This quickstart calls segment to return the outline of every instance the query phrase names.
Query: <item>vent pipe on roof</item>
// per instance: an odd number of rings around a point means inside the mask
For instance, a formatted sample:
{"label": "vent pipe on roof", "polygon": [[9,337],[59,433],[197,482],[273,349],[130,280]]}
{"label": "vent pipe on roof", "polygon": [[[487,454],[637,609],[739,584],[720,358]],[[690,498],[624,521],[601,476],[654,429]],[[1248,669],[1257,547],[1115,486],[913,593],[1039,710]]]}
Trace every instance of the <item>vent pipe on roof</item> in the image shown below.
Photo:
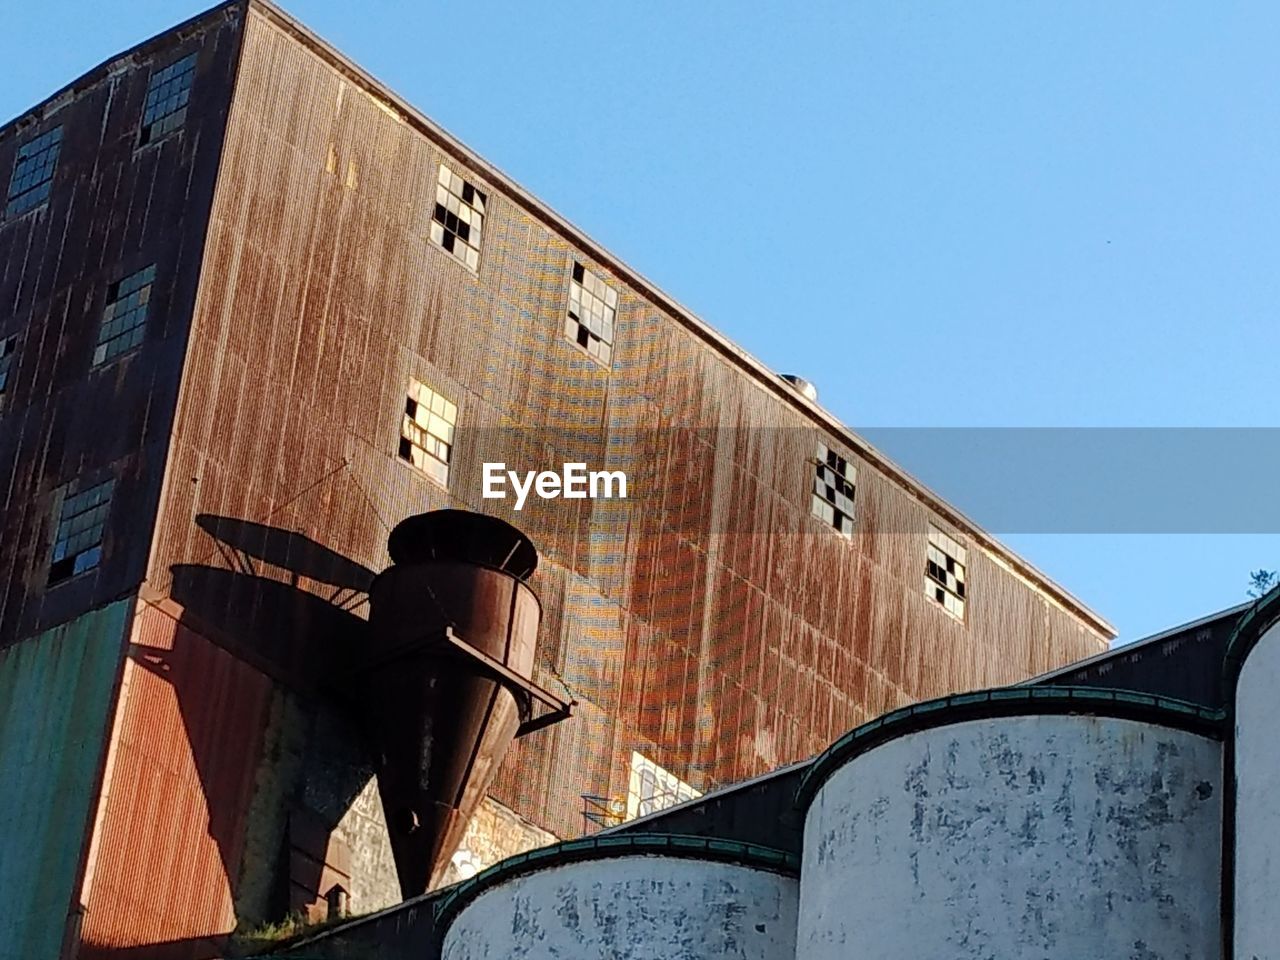
{"label": "vent pipe on roof", "polygon": [[780,378],[808,400],[817,403],[818,393],[816,386],[809,381],[797,375],[791,374],[779,374]]}

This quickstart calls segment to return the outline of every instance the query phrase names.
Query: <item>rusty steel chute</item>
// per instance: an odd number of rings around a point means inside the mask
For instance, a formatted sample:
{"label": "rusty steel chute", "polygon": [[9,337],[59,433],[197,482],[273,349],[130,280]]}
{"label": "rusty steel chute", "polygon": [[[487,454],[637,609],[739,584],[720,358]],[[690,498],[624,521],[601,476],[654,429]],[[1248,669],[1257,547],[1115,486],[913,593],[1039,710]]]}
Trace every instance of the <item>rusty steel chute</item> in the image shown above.
{"label": "rusty steel chute", "polygon": [[458,510],[440,510],[411,517],[398,524],[388,539],[392,565],[375,579],[370,590],[369,641],[357,664],[380,789],[402,893],[406,900],[438,885],[471,817],[487,790],[512,739],[570,717],[573,705],[535,684],[532,675],[541,607],[528,583],[539,558],[531,541],[516,528],[496,518]]}

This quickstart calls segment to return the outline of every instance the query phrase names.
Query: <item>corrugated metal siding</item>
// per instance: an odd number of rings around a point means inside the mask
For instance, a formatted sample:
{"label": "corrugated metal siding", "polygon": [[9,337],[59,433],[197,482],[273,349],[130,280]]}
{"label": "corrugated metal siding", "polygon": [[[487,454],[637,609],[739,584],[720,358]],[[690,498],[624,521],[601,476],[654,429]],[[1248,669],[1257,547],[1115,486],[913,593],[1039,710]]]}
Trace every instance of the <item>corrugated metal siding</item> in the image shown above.
{"label": "corrugated metal siding", "polygon": [[143,604],[138,613],[125,666],[86,890],[81,958],[110,957],[115,949],[155,944],[145,955],[153,960],[214,955],[221,937],[235,928],[234,894],[271,691],[267,678],[176,621],[170,612]]}
{"label": "corrugated metal siding", "polygon": [[0,957],[27,960],[53,960],[58,956],[67,919],[73,905],[76,882],[93,803],[119,661],[132,602],[121,601],[0,651],[0,905]]}
{"label": "corrugated metal siding", "polygon": [[[0,337],[18,334],[18,346],[0,417],[0,463],[13,467],[0,486],[0,647],[99,606],[135,588],[144,572],[172,421],[229,99],[238,37],[236,17],[226,9],[178,35],[168,35],[94,71],[32,113],[0,129],[0,182],[7,185],[18,148],[33,137],[61,125],[64,136],[47,206],[0,221]],[[110,470],[117,478],[100,567],[46,590],[56,488],[80,476]],[[157,269],[142,348],[95,369],[91,366],[108,285],[154,262]],[[187,120],[179,132],[135,150],[150,71],[198,49],[199,55]]]}
{"label": "corrugated metal siding", "polygon": [[[413,512],[451,504],[498,514],[531,532],[545,556],[534,583],[545,603],[537,681],[557,689],[562,675],[582,700],[577,719],[517,743],[494,790],[499,799],[547,830],[568,836],[582,829],[580,794],[625,792],[627,759],[635,748],[704,790],[810,755],[857,722],[914,699],[1024,678],[1042,665],[1097,653],[1105,641],[971,544],[969,622],[959,624],[921,594],[930,510],[874,464],[844,450],[858,470],[858,534],[846,542],[809,517],[810,458],[825,432],[673,316],[588,257],[305,47],[267,12],[250,11],[175,436],[173,475],[193,478],[172,488],[162,510],[151,580],[198,616],[219,620],[225,643],[290,685],[311,686],[318,668],[301,635],[271,650],[255,639],[268,612],[264,579],[287,585],[309,552],[329,549],[373,571],[384,567],[387,525]],[[588,501],[532,502],[519,515],[506,503],[479,499],[480,462],[499,459],[528,467],[578,460],[627,464],[641,498],[616,512]],[[398,426],[409,376],[424,380],[460,405],[460,433],[447,494],[395,460]],[[426,239],[438,162],[443,158],[490,195],[479,276],[473,276]],[[563,338],[567,269],[576,255],[619,287],[620,318],[613,369],[602,370]],[[194,520],[201,515],[245,519],[292,532],[298,548],[288,560],[240,568]],[[297,578],[300,590],[328,598],[336,580]],[[230,614],[224,599],[237,582],[256,597]],[[516,423],[520,433],[484,432]]]}

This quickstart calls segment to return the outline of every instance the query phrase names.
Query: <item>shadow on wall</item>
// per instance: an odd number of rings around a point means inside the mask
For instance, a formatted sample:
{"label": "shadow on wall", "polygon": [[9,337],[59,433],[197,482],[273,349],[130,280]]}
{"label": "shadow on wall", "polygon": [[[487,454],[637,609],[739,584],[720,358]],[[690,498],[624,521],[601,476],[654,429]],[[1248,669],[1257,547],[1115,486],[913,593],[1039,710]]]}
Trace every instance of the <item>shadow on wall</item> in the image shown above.
{"label": "shadow on wall", "polygon": [[187,960],[215,960],[227,956],[227,937],[191,937],[136,946],[114,947],[105,948],[86,944],[79,953],[78,957],[109,957],[115,960],[170,960],[181,957]]}
{"label": "shadow on wall", "polygon": [[287,571],[293,575],[295,587],[301,577],[334,586],[335,590],[330,599],[342,607],[337,597],[346,590],[354,594],[366,594],[375,574],[362,565],[301,534],[250,521],[201,513],[196,518],[196,524],[211,536],[229,565],[244,567],[243,572],[254,573],[253,560]]}
{"label": "shadow on wall", "polygon": [[[192,937],[168,940],[144,945],[108,948],[92,948],[93,956],[109,957],[113,960],[172,960],[179,957],[185,960],[223,960],[227,958],[247,958],[256,957],[286,948],[293,935],[278,937],[261,937],[251,935],[247,936]],[[83,949],[79,956],[88,956]]]}
{"label": "shadow on wall", "polygon": [[[104,888],[120,899],[114,909],[148,914],[115,918],[103,930],[89,916],[80,957],[198,960],[225,955],[229,916],[250,927],[311,903],[351,872],[349,851],[334,850],[332,834],[374,775],[347,695],[334,687],[368,626],[355,612],[366,600],[373,572],[301,534],[235,518],[201,515],[195,522],[212,536],[226,567],[187,563],[172,567],[171,598],[183,608],[179,622],[156,612],[128,650],[134,668],[163,681],[162,687],[136,676],[147,696],[129,696],[129,721],[148,742],[122,749],[113,782],[124,796],[111,804],[132,805],[102,850]],[[151,791],[170,813],[167,824],[146,816],[146,785],[188,768],[195,775]],[[166,860],[182,862],[187,857],[184,873],[158,877],[152,867]],[[185,822],[194,812],[207,812],[206,822]],[[162,936],[165,941],[135,946],[122,945]],[[219,904],[201,911],[202,900]]]}

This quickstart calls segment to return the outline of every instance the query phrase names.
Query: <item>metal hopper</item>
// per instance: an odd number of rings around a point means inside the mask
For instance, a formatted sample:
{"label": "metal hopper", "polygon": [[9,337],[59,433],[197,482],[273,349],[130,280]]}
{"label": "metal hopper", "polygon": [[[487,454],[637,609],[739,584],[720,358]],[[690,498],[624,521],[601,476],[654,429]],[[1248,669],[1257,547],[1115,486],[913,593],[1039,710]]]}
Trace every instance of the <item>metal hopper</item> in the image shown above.
{"label": "metal hopper", "polygon": [[411,517],[398,524],[389,537],[392,565],[375,579],[370,590],[369,644],[358,666],[380,790],[403,896],[408,899],[438,885],[512,739],[569,717],[573,706],[533,683],[532,673],[541,607],[527,581],[537,566],[537,550],[518,529],[499,519],[466,511],[440,510]]}

